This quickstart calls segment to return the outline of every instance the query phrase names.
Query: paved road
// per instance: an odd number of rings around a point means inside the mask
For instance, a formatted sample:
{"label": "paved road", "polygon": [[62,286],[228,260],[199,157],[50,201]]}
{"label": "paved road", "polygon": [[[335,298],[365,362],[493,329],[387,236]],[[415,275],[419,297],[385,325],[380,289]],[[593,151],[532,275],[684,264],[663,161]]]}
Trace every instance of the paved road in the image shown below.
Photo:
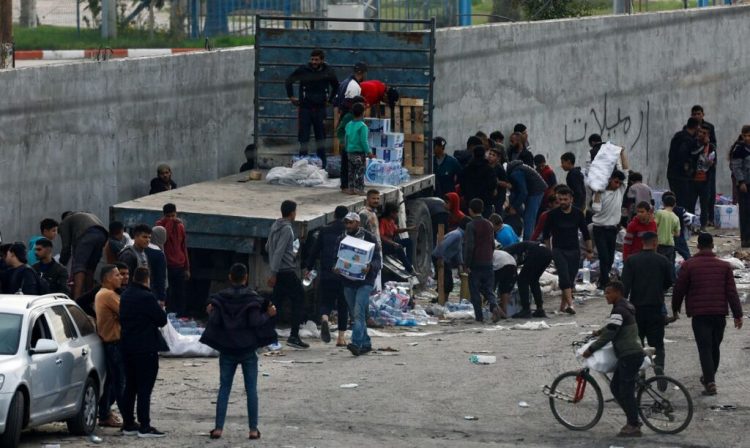
{"label": "paved road", "polygon": [[[500,330],[491,325],[460,323],[419,328],[416,332],[394,331],[392,337],[373,338],[374,347],[393,347],[400,351],[355,358],[344,350],[315,341],[309,351],[288,351],[284,358],[261,358],[259,385],[262,441],[253,446],[296,447],[473,447],[503,446],[556,447],[735,447],[746,446],[741,422],[750,420],[750,408],[745,401],[750,395],[750,342],[746,331],[727,330],[718,382],[719,396],[707,398],[699,395],[699,368],[689,320],[683,319],[667,328],[667,373],[688,385],[694,396],[696,412],[690,428],[676,436],[659,436],[647,430],[641,440],[619,440],[613,436],[624,422],[624,414],[612,403],[606,403],[603,420],[589,432],[577,433],[566,430],[553,419],[541,388],[561,372],[578,367],[569,343],[606,317],[608,308],[603,299],[592,299],[581,307],[577,316],[554,316],[546,322],[562,325],[539,331]],[[196,447],[208,444],[207,431],[211,430],[218,379],[217,359],[163,359],[152,407],[153,424],[170,434],[161,447]],[[235,383],[224,439],[212,442],[208,446],[252,446],[246,439],[245,405],[239,375]],[[60,440],[66,446],[79,446],[83,440],[66,436],[60,425],[51,425],[23,436],[24,448]],[[483,366],[471,365],[468,360],[470,350],[488,350],[498,357],[498,364]],[[100,430],[108,445],[154,446],[134,438],[120,438],[114,430]],[[736,404],[737,411],[717,412],[709,407],[720,404]],[[357,389],[340,389],[345,383],[358,383]],[[476,422],[463,419],[467,415],[477,416]],[[518,407],[519,401],[527,401],[529,408]]]}

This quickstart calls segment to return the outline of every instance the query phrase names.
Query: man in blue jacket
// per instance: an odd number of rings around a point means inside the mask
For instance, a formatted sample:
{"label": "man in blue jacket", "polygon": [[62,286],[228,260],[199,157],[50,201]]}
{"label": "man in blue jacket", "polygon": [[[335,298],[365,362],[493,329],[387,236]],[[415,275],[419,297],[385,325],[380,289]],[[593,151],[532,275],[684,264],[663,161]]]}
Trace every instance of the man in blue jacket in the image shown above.
{"label": "man in blue jacket", "polygon": [[366,241],[375,245],[372,259],[365,269],[366,277],[362,280],[353,280],[341,275],[344,292],[353,321],[352,330],[352,342],[346,346],[355,357],[364,354],[372,350],[370,338],[367,333],[366,317],[369,306],[369,297],[374,287],[374,283],[382,266],[379,244],[376,237],[368,231],[360,227],[360,215],[352,211],[345,216],[344,221],[346,232],[341,235],[336,248],[338,248],[341,241],[348,236]]}
{"label": "man in blue jacket", "polygon": [[[166,314],[149,287],[150,275],[148,268],[139,267],[135,269],[129,288],[122,293],[120,300],[120,317],[121,330],[120,349],[122,353],[125,368],[126,384],[123,399],[123,425],[121,430],[124,435],[136,435],[140,438],[156,438],[165,437],[164,433],[151,426],[150,415],[150,402],[159,367],[159,352],[170,350],[158,329],[168,324]],[[137,414],[139,425],[135,424],[134,411],[137,396]]]}
{"label": "man in blue jacket", "polygon": [[522,215],[524,223],[523,228],[523,240],[526,241],[530,240],[534,229],[539,208],[541,204],[547,185],[545,181],[537,171],[519,160],[508,163],[507,172],[512,186],[510,198],[510,206],[507,212],[511,215]]}

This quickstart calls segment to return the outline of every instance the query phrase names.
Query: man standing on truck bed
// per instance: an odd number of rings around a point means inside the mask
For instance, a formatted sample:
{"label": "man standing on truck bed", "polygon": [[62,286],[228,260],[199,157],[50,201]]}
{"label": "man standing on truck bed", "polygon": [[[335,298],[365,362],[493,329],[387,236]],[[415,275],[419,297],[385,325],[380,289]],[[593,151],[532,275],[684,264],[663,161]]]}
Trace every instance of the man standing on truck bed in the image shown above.
{"label": "man standing on truck bed", "polygon": [[[286,93],[292,103],[298,107],[298,140],[300,144],[300,155],[307,155],[310,136],[310,127],[312,126],[316,142],[316,152],[322,161],[324,170],[326,165],[325,132],[324,121],[326,117],[326,106],[333,101],[339,84],[335,72],[324,61],[324,52],[318,48],[311,52],[309,63],[298,67],[285,81]],[[293,84],[299,82],[299,97],[294,97]]]}
{"label": "man standing on truck bed", "polygon": [[281,310],[284,299],[288,298],[290,302],[291,329],[290,336],[287,341],[287,345],[300,349],[306,349],[310,346],[299,338],[299,328],[303,319],[304,307],[304,290],[301,282],[296,273],[297,268],[295,258],[296,256],[293,245],[295,237],[292,225],[296,216],[297,203],[290,200],[284,200],[281,205],[281,211],[282,217],[273,224],[267,240],[266,248],[269,258],[271,276],[268,280],[268,286],[273,288],[272,301],[277,308]]}

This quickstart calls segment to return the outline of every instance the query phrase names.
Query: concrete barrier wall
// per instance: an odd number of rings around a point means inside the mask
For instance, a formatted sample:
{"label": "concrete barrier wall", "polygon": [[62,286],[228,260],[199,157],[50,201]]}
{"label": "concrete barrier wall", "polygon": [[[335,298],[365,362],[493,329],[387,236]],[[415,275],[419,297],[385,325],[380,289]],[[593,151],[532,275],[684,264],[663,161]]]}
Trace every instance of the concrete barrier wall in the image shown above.
{"label": "concrete barrier wall", "polygon": [[[670,137],[684,125],[693,104],[703,104],[707,120],[716,124],[720,155],[719,191],[729,192],[726,152],[743,123],[750,123],[750,61],[741,47],[750,40],[750,6],[544,22],[494,25],[440,30],[437,36],[434,134],[448,138],[450,149],[460,148],[475,130],[510,132],[517,121],[528,125],[533,152],[548,155],[562,180],[558,155],[570,150],[585,158],[588,134],[597,133],[629,148],[632,168],[642,171],[650,185],[664,187],[667,153]],[[208,53],[22,69],[0,73],[0,188],[5,197],[0,202],[0,228],[6,240],[23,239],[34,233],[39,219],[70,209],[92,210],[106,219],[108,205],[146,194],[158,162],[171,163],[177,183],[183,185],[234,173],[243,159],[242,149],[252,138],[254,49],[242,48]]]}
{"label": "concrete barrier wall", "polygon": [[693,104],[701,104],[707,113],[705,119],[716,126],[719,155],[719,191],[729,192],[728,148],[738,135],[742,124],[750,123],[750,59],[744,57],[746,42],[750,42],[750,6],[685,10],[666,13],[564,20],[521,24],[504,24],[442,31],[438,33],[435,102],[435,134],[444,136],[454,148],[463,147],[468,136],[479,129],[488,132],[499,129],[508,135],[517,121],[528,125],[533,152],[547,155],[560,180],[559,155],[570,150],[580,158],[588,158],[588,135],[596,133],[628,148],[632,168],[643,172],[649,185],[666,188],[666,165],[670,138],[685,124]]}
{"label": "concrete barrier wall", "polygon": [[6,241],[21,240],[38,232],[38,221],[47,216],[58,218],[64,210],[90,210],[108,221],[108,207],[112,204],[147,194],[149,181],[155,176],[157,164],[164,162],[172,166],[175,181],[180,185],[211,179],[237,171],[244,159],[243,148],[251,141],[253,90],[252,79],[254,63],[251,50],[240,49],[208,53],[128,60],[118,60],[29,68],[0,72],[0,191],[4,192],[0,205],[0,228]]}

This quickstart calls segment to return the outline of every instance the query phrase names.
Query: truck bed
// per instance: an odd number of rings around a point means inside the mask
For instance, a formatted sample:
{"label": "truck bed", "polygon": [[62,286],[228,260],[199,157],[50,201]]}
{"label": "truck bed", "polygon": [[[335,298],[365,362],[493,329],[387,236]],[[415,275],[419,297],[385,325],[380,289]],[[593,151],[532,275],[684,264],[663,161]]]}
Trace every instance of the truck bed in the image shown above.
{"label": "truck bed", "polygon": [[[333,220],[333,212],[336,206],[343,205],[354,211],[363,206],[364,197],[343,194],[338,188],[314,188],[272,185],[263,181],[247,181],[247,172],[215,180],[190,185],[173,190],[139,198],[112,206],[110,210],[111,219],[123,222],[126,228],[131,228],[140,223],[152,225],[162,216],[162,206],[167,203],[174,203],[186,227],[189,246],[193,248],[228,250],[243,253],[253,253],[254,238],[266,238],[273,222],[280,217],[280,203],[290,198],[298,204],[295,232],[299,237]],[[376,187],[382,194],[381,202],[396,202],[398,196],[397,192],[400,188],[406,198],[434,186],[434,175],[416,176],[398,187],[380,186]]]}

